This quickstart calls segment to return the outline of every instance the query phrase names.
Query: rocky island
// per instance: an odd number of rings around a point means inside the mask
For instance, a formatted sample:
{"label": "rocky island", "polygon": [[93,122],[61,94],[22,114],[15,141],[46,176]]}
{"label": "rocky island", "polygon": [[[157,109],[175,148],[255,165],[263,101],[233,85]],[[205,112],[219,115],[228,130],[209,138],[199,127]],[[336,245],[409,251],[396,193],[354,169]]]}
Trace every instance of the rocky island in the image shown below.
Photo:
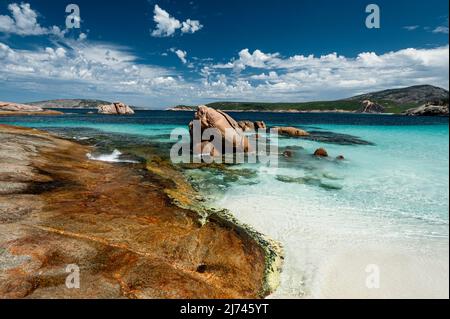
{"label": "rocky island", "polygon": [[0,116],[4,116],[25,115],[60,115],[64,113],[56,111],[50,110],[45,110],[40,107],[36,106],[21,104],[14,103],[10,102],[0,102]]}
{"label": "rocky island", "polygon": [[[409,87],[392,89],[369,93],[339,100],[329,101],[293,102],[281,102],[277,103],[259,102],[216,102],[207,104],[208,107],[224,111],[235,112],[261,112],[284,113],[353,113],[376,114],[395,114],[404,115],[407,110],[419,107],[432,101],[448,101],[449,94],[448,90],[430,85],[418,85]],[[168,111],[184,112],[194,112],[198,110],[196,106],[179,105],[174,107],[169,108]]]}
{"label": "rocky island", "polygon": [[98,112],[99,114],[118,115],[131,115],[135,114],[134,110],[129,106],[121,102],[114,102],[114,103],[107,105],[100,105],[98,108]]}

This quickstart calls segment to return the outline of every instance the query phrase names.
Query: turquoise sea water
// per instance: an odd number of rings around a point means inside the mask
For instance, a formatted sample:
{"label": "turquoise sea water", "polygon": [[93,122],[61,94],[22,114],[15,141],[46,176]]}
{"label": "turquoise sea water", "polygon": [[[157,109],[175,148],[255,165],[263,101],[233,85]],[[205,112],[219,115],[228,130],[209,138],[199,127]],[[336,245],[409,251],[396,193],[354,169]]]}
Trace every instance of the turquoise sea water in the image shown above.
{"label": "turquoise sea water", "polygon": [[[191,171],[185,172],[196,186],[208,196],[211,205],[230,209],[242,222],[249,224],[259,231],[282,243],[286,256],[280,288],[273,297],[335,297],[341,294],[372,296],[357,284],[351,285],[359,272],[365,273],[365,269],[353,268],[366,257],[368,263],[380,264],[389,274],[390,281],[385,284],[383,294],[390,296],[448,296],[449,194],[449,135],[448,118],[409,118],[397,116],[373,116],[346,114],[283,114],[238,113],[231,115],[238,119],[264,120],[269,125],[292,125],[314,132],[311,140],[279,138],[280,152],[287,148],[295,151],[293,158],[281,158],[277,168],[256,164],[237,166],[232,169],[248,168],[255,173],[250,176],[231,179],[217,171]],[[169,135],[172,129],[185,126],[192,118],[192,113],[148,112],[142,111],[133,117],[120,118],[112,116],[87,115],[85,111],[75,111],[69,115],[53,117],[28,117],[0,118],[1,123],[43,128],[79,138],[91,137],[96,132],[149,141],[170,147]],[[316,159],[310,155],[319,147],[326,148],[332,159]],[[344,155],[345,161],[333,160],[337,155]],[[403,285],[406,291],[397,288]],[[347,278],[342,285],[341,278]]]}

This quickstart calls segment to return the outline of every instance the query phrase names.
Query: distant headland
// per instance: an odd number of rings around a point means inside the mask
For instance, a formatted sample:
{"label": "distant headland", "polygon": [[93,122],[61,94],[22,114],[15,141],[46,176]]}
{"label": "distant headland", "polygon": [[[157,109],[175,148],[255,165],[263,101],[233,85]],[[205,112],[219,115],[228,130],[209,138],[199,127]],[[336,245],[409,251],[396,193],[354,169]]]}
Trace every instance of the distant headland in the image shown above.
{"label": "distant headland", "polygon": [[[230,102],[215,102],[206,105],[209,107],[226,111],[243,112],[284,112],[288,113],[307,112],[340,112],[365,113],[414,114],[413,110],[427,105],[443,106],[442,111],[445,114],[445,105],[448,116],[448,108],[449,92],[441,88],[429,85],[421,85],[404,88],[387,90],[360,95],[342,100],[292,103]],[[194,106],[180,105],[167,109],[171,111],[194,111],[198,108]]]}

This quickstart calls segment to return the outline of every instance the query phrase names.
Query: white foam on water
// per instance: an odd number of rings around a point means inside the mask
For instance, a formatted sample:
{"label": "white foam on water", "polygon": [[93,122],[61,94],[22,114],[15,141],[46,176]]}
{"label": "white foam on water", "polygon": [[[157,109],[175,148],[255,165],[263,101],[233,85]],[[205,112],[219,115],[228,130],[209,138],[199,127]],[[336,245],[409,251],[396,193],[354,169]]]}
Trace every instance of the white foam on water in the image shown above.
{"label": "white foam on water", "polygon": [[92,139],[89,137],[76,137],[78,136],[74,137],[74,140],[79,141],[83,141]]}
{"label": "white foam on water", "polygon": [[87,156],[90,160],[106,162],[113,163],[138,163],[137,161],[127,160],[123,160],[119,158],[122,154],[119,150],[115,149],[111,154],[103,154],[95,156],[90,153],[87,154]]}

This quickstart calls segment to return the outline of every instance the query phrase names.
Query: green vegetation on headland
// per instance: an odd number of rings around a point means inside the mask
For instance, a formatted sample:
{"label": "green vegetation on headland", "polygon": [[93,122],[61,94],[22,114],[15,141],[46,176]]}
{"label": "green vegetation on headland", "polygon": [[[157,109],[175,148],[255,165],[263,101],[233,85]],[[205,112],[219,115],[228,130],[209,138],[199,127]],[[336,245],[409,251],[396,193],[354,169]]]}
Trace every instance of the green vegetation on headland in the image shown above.
{"label": "green vegetation on headland", "polygon": [[[397,114],[404,113],[406,110],[420,106],[427,103],[435,103],[439,105],[448,104],[449,92],[444,89],[428,85],[423,85],[419,86],[414,86],[406,88],[388,90],[361,95],[346,99],[331,101],[303,102],[301,103],[270,103],[248,102],[213,102],[206,106],[227,111],[251,111],[274,112],[324,112],[328,111],[335,112],[361,112],[362,102],[368,100],[383,107],[385,113],[392,113]],[[191,111],[196,109],[196,107],[188,106],[179,106],[169,109],[175,111]]]}
{"label": "green vegetation on headland", "polygon": [[[206,106],[216,109],[227,111],[268,112],[343,112],[366,113],[390,113],[399,114],[404,113],[408,110],[428,104],[435,105],[448,105],[449,93],[447,90],[437,87],[429,85],[421,85],[404,88],[387,90],[365,94],[345,99],[332,101],[322,101],[290,103],[283,102],[277,103],[255,102],[233,102],[227,101],[210,103]],[[100,100],[84,99],[59,99],[55,100],[27,103],[27,105],[36,106],[44,109],[48,108],[61,109],[96,109],[102,105],[110,105],[110,102]],[[172,111],[195,111],[197,106],[179,105],[168,109]],[[135,110],[140,108],[133,107]]]}
{"label": "green vegetation on headland", "polygon": [[252,111],[326,111],[336,111],[340,110],[345,111],[353,111],[359,109],[359,102],[355,101],[322,101],[318,102],[292,103],[266,103],[244,102],[217,102],[206,105],[215,109],[227,110]]}
{"label": "green vegetation on headland", "polygon": [[37,106],[43,108],[55,108],[66,109],[64,108],[73,109],[96,109],[98,106],[111,104],[111,102],[101,100],[87,99],[56,99],[58,100],[53,100],[41,101],[37,102],[25,103],[28,105]]}

